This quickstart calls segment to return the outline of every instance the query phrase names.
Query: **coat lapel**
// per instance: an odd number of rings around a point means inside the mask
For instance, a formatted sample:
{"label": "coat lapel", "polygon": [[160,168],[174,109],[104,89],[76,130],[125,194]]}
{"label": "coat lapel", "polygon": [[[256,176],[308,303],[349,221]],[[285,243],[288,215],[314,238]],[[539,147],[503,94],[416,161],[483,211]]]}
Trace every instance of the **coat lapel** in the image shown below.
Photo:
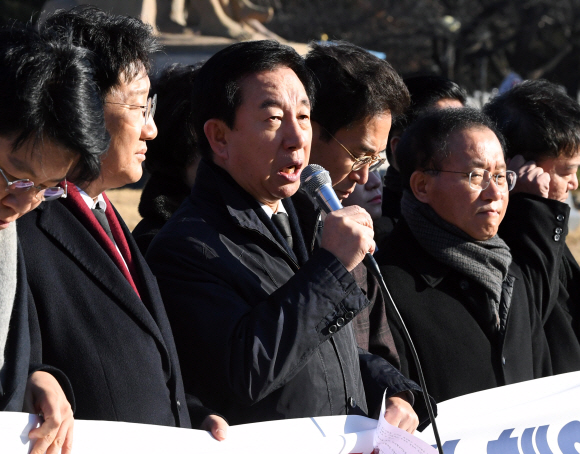
{"label": "coat lapel", "polygon": [[170,327],[156,279],[139,249],[131,233],[115,208],[111,205],[115,212],[127,241],[128,246],[131,253],[136,272],[138,276],[143,304],[147,307],[149,315],[153,317],[157,331],[161,337],[160,341],[167,347],[164,341],[166,335],[172,336],[171,327]]}
{"label": "coat lapel", "polygon": [[[139,298],[132,287],[106,252],[84,226],[59,200],[48,204],[39,205],[38,227],[60,244],[89,276],[92,279],[97,281],[105,288],[112,300],[113,299],[135,316],[160,343],[166,346],[158,326],[145,305]],[[129,229],[120,221],[126,236]],[[147,295],[143,295],[144,299],[149,299],[150,293],[147,287]],[[133,247],[133,254],[139,255]]]}
{"label": "coat lapel", "polygon": [[202,160],[200,164],[197,178],[190,197],[195,200],[199,194],[203,194],[203,198],[214,204],[225,205],[233,224],[243,229],[255,232],[264,238],[274,247],[283,254],[285,261],[295,270],[299,269],[298,261],[293,251],[289,251],[283,246],[284,240],[270,219],[263,210],[258,202],[236,183],[234,179],[224,170],[212,163]]}

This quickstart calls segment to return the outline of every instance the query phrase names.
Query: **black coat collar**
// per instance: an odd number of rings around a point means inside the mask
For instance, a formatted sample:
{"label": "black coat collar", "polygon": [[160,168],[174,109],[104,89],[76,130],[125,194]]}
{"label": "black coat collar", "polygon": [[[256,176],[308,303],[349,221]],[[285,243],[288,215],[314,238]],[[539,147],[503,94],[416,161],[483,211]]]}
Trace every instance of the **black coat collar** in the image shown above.
{"label": "black coat collar", "polygon": [[283,238],[258,202],[237,183],[225,170],[213,163],[202,159],[199,166],[195,183],[190,196],[191,204],[209,204],[213,210],[224,206],[234,225],[257,233],[272,242],[290,258],[295,267],[301,266],[308,260],[308,256],[297,214],[291,199],[281,200],[288,213],[295,245],[295,251],[289,250]]}
{"label": "black coat collar", "polygon": [[212,205],[225,206],[234,223],[247,229],[254,230],[263,235],[271,238],[272,235],[262,222],[258,218],[257,210],[262,209],[259,203],[242,188],[225,170],[213,163],[206,160],[202,160],[199,165],[195,183],[190,196],[192,203],[196,204],[204,201]]}

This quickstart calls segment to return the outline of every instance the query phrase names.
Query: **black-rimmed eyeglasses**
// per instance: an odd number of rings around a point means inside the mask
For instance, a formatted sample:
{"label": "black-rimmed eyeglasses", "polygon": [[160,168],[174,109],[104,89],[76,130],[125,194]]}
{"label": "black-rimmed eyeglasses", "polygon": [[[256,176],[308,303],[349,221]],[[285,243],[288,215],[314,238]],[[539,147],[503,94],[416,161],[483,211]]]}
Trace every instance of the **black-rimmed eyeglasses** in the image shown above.
{"label": "black-rimmed eyeglasses", "polygon": [[131,108],[139,108],[143,111],[144,124],[147,124],[150,118],[152,119],[155,113],[157,101],[157,93],[152,97],[148,97],[146,105],[135,105],[123,103],[115,102],[105,101],[105,104],[110,104],[119,105]]}
{"label": "black-rimmed eyeglasses", "polygon": [[45,187],[35,186],[34,182],[27,179],[22,179],[9,181],[4,171],[0,168],[0,172],[6,183],[5,191],[15,195],[27,193],[33,194],[36,199],[41,202],[53,201],[59,198],[66,198],[68,194],[68,186],[65,178],[64,188],[58,186],[52,187]]}
{"label": "black-rimmed eyeglasses", "polygon": [[510,170],[492,175],[488,170],[480,169],[476,169],[470,172],[453,171],[437,169],[425,169],[426,172],[440,172],[461,174],[467,176],[469,179],[469,185],[471,189],[479,191],[485,190],[489,185],[492,178],[493,178],[495,183],[499,190],[503,193],[510,191],[514,188],[517,178],[516,173]]}
{"label": "black-rimmed eyeglasses", "polygon": [[381,156],[367,156],[357,157],[352,153],[337,139],[325,128],[321,126],[330,136],[333,139],[347,152],[353,161],[351,171],[357,171],[363,168],[367,165],[369,165],[369,171],[374,171],[378,169],[386,160],[386,158]]}

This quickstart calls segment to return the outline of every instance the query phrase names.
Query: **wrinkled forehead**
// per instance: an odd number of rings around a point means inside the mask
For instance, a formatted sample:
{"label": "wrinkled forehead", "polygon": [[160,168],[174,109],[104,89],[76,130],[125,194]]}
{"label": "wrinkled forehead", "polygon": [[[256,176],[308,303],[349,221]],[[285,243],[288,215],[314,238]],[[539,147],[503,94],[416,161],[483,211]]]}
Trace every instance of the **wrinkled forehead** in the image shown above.
{"label": "wrinkled forehead", "polygon": [[449,162],[460,163],[473,168],[494,169],[501,169],[506,167],[503,149],[499,140],[496,135],[490,128],[477,126],[455,131],[450,134],[447,141],[447,156],[443,162]]}
{"label": "wrinkled forehead", "polygon": [[276,98],[290,95],[299,99],[299,102],[309,105],[309,100],[304,85],[295,72],[290,68],[284,65],[280,65],[273,68],[249,73],[241,77],[238,82],[238,96],[240,96],[240,104],[251,102],[260,103],[256,97],[271,98]]}

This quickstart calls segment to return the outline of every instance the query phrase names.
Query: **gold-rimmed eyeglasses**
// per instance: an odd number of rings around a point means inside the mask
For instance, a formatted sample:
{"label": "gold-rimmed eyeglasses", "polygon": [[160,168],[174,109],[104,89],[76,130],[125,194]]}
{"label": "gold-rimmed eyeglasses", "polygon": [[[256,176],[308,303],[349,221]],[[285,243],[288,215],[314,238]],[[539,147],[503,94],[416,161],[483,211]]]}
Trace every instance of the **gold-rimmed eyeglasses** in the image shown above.
{"label": "gold-rimmed eyeglasses", "polygon": [[131,108],[139,108],[143,111],[144,124],[147,124],[150,118],[153,118],[155,113],[157,101],[157,93],[152,97],[148,97],[146,105],[135,105],[123,103],[115,102],[105,101],[105,104],[110,104],[119,105]]}
{"label": "gold-rimmed eyeglasses", "polygon": [[351,171],[356,171],[361,169],[367,165],[369,165],[369,171],[372,171],[376,170],[386,161],[386,157],[378,156],[367,156],[357,157],[347,149],[345,145],[344,145],[325,128],[321,126],[328,135],[333,139],[346,151],[353,161]]}
{"label": "gold-rimmed eyeglasses", "polygon": [[36,199],[41,202],[53,201],[59,198],[66,198],[68,194],[68,185],[65,178],[64,188],[58,186],[52,187],[45,187],[35,186],[34,182],[27,179],[22,179],[10,181],[7,177],[4,171],[0,168],[0,172],[6,183],[5,191],[15,195],[18,195],[28,193],[32,190]]}

